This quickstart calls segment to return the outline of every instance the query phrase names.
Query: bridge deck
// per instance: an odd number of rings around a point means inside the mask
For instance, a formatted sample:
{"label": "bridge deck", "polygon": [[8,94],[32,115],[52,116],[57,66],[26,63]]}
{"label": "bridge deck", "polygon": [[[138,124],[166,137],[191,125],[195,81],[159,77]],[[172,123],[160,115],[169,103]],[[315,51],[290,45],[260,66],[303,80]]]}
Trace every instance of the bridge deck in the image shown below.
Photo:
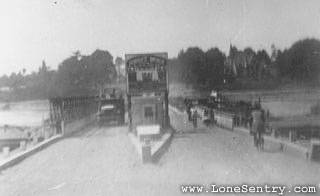
{"label": "bridge deck", "polygon": [[185,116],[174,112],[170,113],[172,123],[178,132],[175,137],[170,148],[157,165],[143,165],[140,160],[138,154],[129,140],[126,127],[103,128],[93,127],[62,140],[42,151],[28,158],[19,164],[2,172],[0,176],[0,195],[37,195],[41,196],[50,195],[89,195],[182,195],[180,186],[184,184],[241,184],[245,182],[253,184],[280,184],[289,186],[299,184],[313,184],[318,187],[320,172],[319,164],[314,163],[299,159],[293,155],[280,152],[276,146],[266,145],[266,152],[260,153],[253,148],[251,139],[245,134],[230,132],[216,127],[209,129],[202,127],[194,131],[188,122],[184,123]]}

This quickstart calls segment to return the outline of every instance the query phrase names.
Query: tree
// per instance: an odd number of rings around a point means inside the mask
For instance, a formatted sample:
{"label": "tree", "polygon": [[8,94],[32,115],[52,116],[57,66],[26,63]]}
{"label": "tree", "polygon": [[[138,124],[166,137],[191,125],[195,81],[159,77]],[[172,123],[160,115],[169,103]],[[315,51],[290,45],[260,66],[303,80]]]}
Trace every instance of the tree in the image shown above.
{"label": "tree", "polygon": [[203,77],[205,77],[207,81],[208,82],[207,87],[212,88],[222,85],[224,80],[224,63],[226,58],[224,54],[217,48],[211,48],[205,53],[206,59],[206,67],[203,74]]}
{"label": "tree", "polygon": [[318,79],[317,76],[319,72],[319,67],[318,63],[320,52],[320,41],[319,41],[315,39],[306,39],[296,42],[291,48],[291,56],[292,54],[291,63],[292,73],[294,78],[298,81],[303,82],[312,82]]}
{"label": "tree", "polygon": [[178,60],[182,63],[184,72],[183,71],[183,75],[182,80],[187,84],[191,84],[199,86],[201,86],[205,84],[206,79],[203,75],[205,74],[205,55],[203,51],[200,48],[196,47],[191,47],[193,48],[189,48],[184,52],[180,52],[178,56]]}
{"label": "tree", "polygon": [[268,54],[265,50],[259,50],[256,55],[253,61],[254,61],[255,66],[254,68],[255,78],[259,80],[260,80],[266,77],[266,71],[271,62],[271,60]]}
{"label": "tree", "polygon": [[250,47],[246,47],[248,48],[245,48],[243,52],[246,59],[246,68],[245,73],[246,79],[251,80],[255,78],[255,66],[254,61],[256,56],[256,52]]}
{"label": "tree", "polygon": [[74,56],[76,57],[78,61],[80,61],[82,57],[81,52],[78,50],[74,52],[73,55]]}
{"label": "tree", "polygon": [[58,69],[57,77],[55,82],[56,84],[56,89],[59,96],[66,96],[74,95],[77,93],[75,93],[79,88],[79,82],[83,75],[83,68],[79,62],[77,58],[77,56],[71,56],[63,61],[59,66]]}
{"label": "tree", "polygon": [[171,58],[173,59],[168,59],[168,64],[169,80],[171,82],[182,82],[183,75],[184,71],[182,63],[176,58]]}
{"label": "tree", "polygon": [[113,63],[113,58],[109,52],[101,50],[96,50],[90,56],[80,55],[78,51],[70,57],[65,60],[59,65],[56,83],[57,92],[58,92],[60,96],[81,95],[87,95],[101,91],[102,91],[105,85],[115,82],[117,75],[115,67]]}
{"label": "tree", "polygon": [[95,85],[99,89],[103,88],[105,84],[109,84],[115,82],[115,81],[117,77],[117,73],[115,67],[113,63],[113,58],[109,52],[108,51],[96,50],[89,58],[90,63],[87,70],[88,70],[89,74],[89,81]]}
{"label": "tree", "polygon": [[319,66],[320,52],[320,41],[316,39],[304,39],[294,43],[290,48],[283,51],[284,52],[279,52],[278,57],[277,55],[276,63],[279,68],[280,74],[282,77],[289,78],[297,82],[302,83],[318,83],[319,81],[320,70]]}
{"label": "tree", "polygon": [[10,81],[9,82],[9,77],[6,75],[2,75],[4,76],[0,77],[0,85],[1,87],[5,87],[8,86]]}

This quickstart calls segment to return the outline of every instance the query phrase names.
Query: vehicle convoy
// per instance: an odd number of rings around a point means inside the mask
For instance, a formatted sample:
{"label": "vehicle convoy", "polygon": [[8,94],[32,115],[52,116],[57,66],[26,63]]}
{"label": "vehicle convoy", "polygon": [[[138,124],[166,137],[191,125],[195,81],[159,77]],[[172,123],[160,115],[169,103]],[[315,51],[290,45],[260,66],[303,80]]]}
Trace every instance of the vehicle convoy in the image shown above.
{"label": "vehicle convoy", "polygon": [[115,94],[111,94],[109,97],[105,96],[106,95],[100,96],[99,100],[97,116],[98,125],[100,126],[108,124],[116,123],[120,125],[124,124],[125,120],[125,106],[124,99],[122,96],[118,96],[118,98]]}

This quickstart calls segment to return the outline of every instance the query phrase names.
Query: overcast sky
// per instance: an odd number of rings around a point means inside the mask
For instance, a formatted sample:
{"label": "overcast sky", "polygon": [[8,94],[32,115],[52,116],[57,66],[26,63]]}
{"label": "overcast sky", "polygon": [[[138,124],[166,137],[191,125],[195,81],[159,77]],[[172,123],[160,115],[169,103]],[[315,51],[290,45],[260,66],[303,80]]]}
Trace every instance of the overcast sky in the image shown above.
{"label": "overcast sky", "polygon": [[151,52],[168,52],[170,57],[176,56],[181,49],[185,49],[190,46],[198,46],[204,50],[213,47],[219,47],[223,52],[227,52],[231,43],[241,49],[248,46],[256,50],[264,48],[269,51],[272,43],[282,49],[289,46],[294,42],[302,38],[311,37],[320,39],[320,0],[314,0],[166,0],[5,0],[0,0],[0,75],[6,74],[26,68],[28,73],[37,70],[43,58],[51,68],[56,69],[59,64],[76,50],[80,50],[82,54],[90,54],[97,48],[110,51],[114,58],[118,56],[123,57],[125,53]]}

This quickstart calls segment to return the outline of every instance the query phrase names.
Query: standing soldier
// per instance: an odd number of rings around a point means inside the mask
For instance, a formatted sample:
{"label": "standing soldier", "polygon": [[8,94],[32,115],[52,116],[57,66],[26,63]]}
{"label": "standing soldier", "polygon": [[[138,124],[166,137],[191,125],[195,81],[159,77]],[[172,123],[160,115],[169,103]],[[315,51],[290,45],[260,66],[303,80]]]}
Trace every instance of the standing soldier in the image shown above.
{"label": "standing soldier", "polygon": [[189,104],[187,104],[187,110],[186,111],[188,116],[188,120],[190,123],[191,119],[191,105]]}
{"label": "standing soldier", "polygon": [[110,98],[116,98],[116,89],[114,87],[111,94],[110,93]]}
{"label": "standing soldier", "polygon": [[211,108],[210,110],[210,117],[211,121],[210,119],[211,125],[212,128],[215,123],[215,115],[213,110]]}
{"label": "standing soldier", "polygon": [[263,135],[265,127],[264,120],[264,113],[259,106],[259,105],[256,104],[253,110],[251,115],[252,121],[251,132],[253,136],[254,140],[254,146],[259,150],[263,150],[263,144],[264,142]]}
{"label": "standing soldier", "polygon": [[196,109],[194,109],[192,116],[193,127],[196,129],[197,127],[197,122],[198,114]]}

